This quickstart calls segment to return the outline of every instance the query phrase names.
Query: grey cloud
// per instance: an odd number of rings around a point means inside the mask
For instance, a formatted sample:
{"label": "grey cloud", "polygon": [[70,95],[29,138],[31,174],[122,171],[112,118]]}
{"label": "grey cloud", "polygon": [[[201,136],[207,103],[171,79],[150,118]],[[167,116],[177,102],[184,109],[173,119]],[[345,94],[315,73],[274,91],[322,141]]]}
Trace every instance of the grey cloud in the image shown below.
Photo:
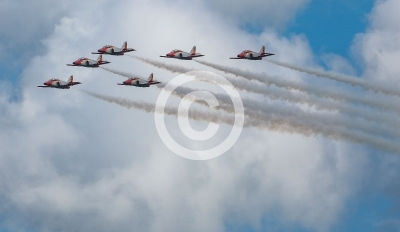
{"label": "grey cloud", "polygon": [[[265,215],[276,215],[274,222],[303,226],[312,230],[329,230],[346,208],[346,204],[362,187],[353,183],[360,183],[371,164],[364,147],[334,142],[321,138],[310,138],[299,135],[246,129],[237,144],[225,155],[207,162],[195,162],[183,159],[171,153],[162,143],[155,130],[153,115],[127,109],[90,98],[76,90],[81,88],[117,96],[154,102],[159,94],[157,89],[122,88],[115,84],[123,78],[100,69],[89,69],[65,66],[80,56],[94,57],[88,52],[106,44],[120,45],[125,40],[138,50],[135,54],[153,58],[175,48],[190,49],[194,44],[213,63],[232,64],[226,59],[238,46],[251,47],[269,43],[292,63],[308,63],[312,58],[304,38],[285,39],[268,33],[257,36],[251,36],[219,21],[219,17],[205,10],[200,2],[193,7],[156,1],[138,2],[125,1],[109,5],[100,5],[96,10],[85,6],[61,19],[50,36],[44,40],[45,53],[33,58],[23,73],[21,100],[15,103],[0,101],[1,114],[0,153],[1,202],[10,205],[2,214],[18,215],[12,219],[34,231],[69,231],[73,230],[92,231],[225,231],[224,223],[233,217],[240,218],[240,222],[257,228]],[[158,80],[165,82],[173,78],[173,74],[146,65],[127,57],[108,57],[110,68],[146,76],[152,71]],[[65,91],[37,89],[36,85],[51,77],[66,78],[72,74],[84,84]],[[249,62],[248,67],[257,71],[265,68]],[[288,71],[272,68],[268,70],[282,74]],[[302,78],[300,74],[289,74],[290,79]],[[183,65],[201,67],[192,62]],[[173,64],[181,62],[167,60]]]}
{"label": "grey cloud", "polygon": [[248,23],[256,26],[267,27],[284,27],[289,20],[293,19],[297,12],[306,6],[309,2],[309,0],[293,1],[278,1],[274,0],[270,1],[258,0],[247,1],[235,0],[228,1],[222,0],[206,0],[206,4],[210,9],[215,10],[223,16],[242,24]]}

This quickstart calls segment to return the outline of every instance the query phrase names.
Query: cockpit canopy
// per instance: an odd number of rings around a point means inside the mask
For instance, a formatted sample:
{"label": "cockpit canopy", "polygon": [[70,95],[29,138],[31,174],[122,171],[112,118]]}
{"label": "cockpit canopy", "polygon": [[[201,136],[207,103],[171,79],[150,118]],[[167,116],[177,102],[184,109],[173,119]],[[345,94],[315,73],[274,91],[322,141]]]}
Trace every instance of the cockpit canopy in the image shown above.
{"label": "cockpit canopy", "polygon": [[177,49],[176,49],[171,52],[183,52],[181,50]]}
{"label": "cockpit canopy", "polygon": [[245,50],[241,53],[248,53],[253,51],[247,50]]}
{"label": "cockpit canopy", "polygon": [[114,47],[112,45],[106,45],[102,48],[107,48]]}

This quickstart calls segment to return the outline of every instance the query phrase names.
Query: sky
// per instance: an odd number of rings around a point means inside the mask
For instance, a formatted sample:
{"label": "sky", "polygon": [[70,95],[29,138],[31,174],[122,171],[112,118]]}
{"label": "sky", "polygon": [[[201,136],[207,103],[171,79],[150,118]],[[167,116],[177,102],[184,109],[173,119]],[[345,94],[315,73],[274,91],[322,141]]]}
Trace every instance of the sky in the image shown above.
{"label": "sky", "polygon": [[[388,0],[354,2],[310,0],[255,0],[250,2],[217,0],[117,1],[100,0],[93,3],[73,0],[66,2],[17,0],[2,0],[0,7],[0,231],[263,231],[400,231],[400,155],[399,140],[400,116],[398,83],[400,47],[398,1]],[[161,90],[155,86],[142,88],[117,86],[127,78],[99,68],[70,67],[65,65],[80,57],[97,58],[92,53],[108,43],[120,47],[125,40],[135,50],[132,55],[163,63],[161,68],[126,55],[118,57],[104,55],[103,59],[111,61],[104,67],[145,78],[154,72],[154,78],[165,83],[179,75],[170,71],[176,67],[204,70],[219,74],[235,83],[245,105],[245,126],[237,142],[224,154],[211,160],[197,161],[184,159],[167,148],[157,132],[153,113],[101,100],[84,93],[83,90],[129,101],[138,101],[154,105]],[[166,116],[165,120],[174,139],[189,148],[207,149],[223,141],[233,127],[227,122],[231,113],[194,104],[191,108],[208,120],[190,119],[190,125],[199,130],[207,126],[211,113],[217,112],[220,128],[214,138],[201,143],[187,139],[181,131],[175,116]],[[279,65],[266,61],[228,60],[243,50],[259,51],[262,45],[275,55],[265,59],[285,64]],[[203,63],[159,58],[173,49],[188,51],[194,46],[205,56],[197,59]],[[36,88],[51,77],[66,80],[71,75],[82,84],[67,90]],[[187,87],[192,89],[223,92],[204,81]],[[178,108],[181,98],[174,96],[167,102],[169,107]],[[319,76],[315,75],[316,70],[325,72]]]}

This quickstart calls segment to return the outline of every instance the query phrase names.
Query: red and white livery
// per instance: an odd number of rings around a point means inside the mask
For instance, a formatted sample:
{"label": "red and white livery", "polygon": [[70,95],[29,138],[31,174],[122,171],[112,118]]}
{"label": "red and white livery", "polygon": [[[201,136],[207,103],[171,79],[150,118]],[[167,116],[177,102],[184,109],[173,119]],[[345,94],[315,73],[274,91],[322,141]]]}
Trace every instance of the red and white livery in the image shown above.
{"label": "red and white livery", "polygon": [[205,56],[199,53],[196,53],[196,46],[194,46],[191,51],[190,53],[184,52],[180,50],[176,49],[170,52],[165,56],[161,56],[159,57],[168,58],[174,58],[184,60],[192,60],[192,58],[200,57]]}
{"label": "red and white livery", "polygon": [[151,85],[162,83],[154,80],[153,79],[153,72],[146,81],[137,77],[133,77],[128,79],[122,83],[116,83],[119,85],[131,86],[140,87],[148,87]]}
{"label": "red and white livery", "polygon": [[111,45],[108,45],[104,46],[97,51],[99,52],[92,52],[92,54],[104,54],[120,56],[126,54],[124,53],[129,52],[136,51],[136,50],[132,48],[128,48],[127,46],[127,42],[125,41],[121,48],[116,47]]}
{"label": "red and white livery", "polygon": [[58,79],[53,78],[45,82],[43,86],[39,86],[37,87],[46,88],[52,88],[65,89],[69,89],[71,85],[72,86],[77,85],[82,83],[80,82],[74,82],[73,80],[73,76],[71,75],[67,82],[63,81],[62,81]]}
{"label": "red and white livery", "polygon": [[110,63],[111,62],[102,59],[102,55],[100,54],[97,60],[92,60],[88,58],[82,57],[75,61],[71,64],[66,64],[69,66],[80,66],[85,67],[96,68],[100,66],[101,65]]}
{"label": "red and white livery", "polygon": [[246,50],[237,55],[237,57],[232,57],[229,59],[240,59],[257,60],[262,60],[263,57],[271,56],[275,54],[270,53],[266,53],[265,50],[265,46],[262,46],[262,47],[259,53],[248,50]]}

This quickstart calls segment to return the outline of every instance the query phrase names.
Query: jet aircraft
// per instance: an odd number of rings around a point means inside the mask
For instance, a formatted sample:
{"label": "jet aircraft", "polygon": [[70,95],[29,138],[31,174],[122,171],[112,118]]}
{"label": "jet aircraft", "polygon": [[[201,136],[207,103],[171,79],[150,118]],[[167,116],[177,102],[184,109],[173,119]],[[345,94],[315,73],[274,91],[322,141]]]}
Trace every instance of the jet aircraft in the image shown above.
{"label": "jet aircraft", "polygon": [[127,42],[125,41],[122,47],[123,48],[119,48],[111,45],[107,45],[99,49],[98,52],[92,52],[92,54],[103,54],[114,55],[118,56],[123,55],[127,52],[129,52],[136,51],[136,50],[131,48],[127,48]]}
{"label": "jet aircraft", "polygon": [[170,58],[174,58],[184,60],[192,60],[192,58],[200,57],[205,56],[199,53],[196,53],[196,46],[194,46],[191,51],[190,53],[184,52],[180,50],[176,49],[167,54],[165,55],[167,56],[161,56],[159,57]]}
{"label": "jet aircraft", "polygon": [[71,64],[66,64],[69,66],[81,66],[86,67],[95,68],[99,67],[99,65],[107,64],[111,62],[107,61],[106,61],[102,59],[102,55],[100,54],[97,60],[92,60],[88,58],[82,57],[75,61]]}
{"label": "jet aircraft", "polygon": [[138,87],[148,87],[151,85],[158,84],[162,82],[154,81],[153,78],[153,72],[146,81],[137,77],[133,77],[128,79],[122,83],[116,83],[119,85],[133,86]]}
{"label": "jet aircraft", "polygon": [[74,82],[73,80],[73,76],[71,75],[67,82],[63,81],[62,81],[58,79],[53,78],[49,80],[46,82],[44,82],[44,86],[39,86],[37,87],[48,88],[52,88],[65,89],[69,89],[70,87],[71,86],[81,84],[81,82]]}
{"label": "jet aircraft", "polygon": [[237,55],[237,57],[232,57],[229,59],[241,59],[258,60],[262,60],[263,57],[271,56],[275,54],[270,53],[266,53],[265,50],[265,46],[262,46],[262,47],[259,53],[248,50],[246,50]]}

